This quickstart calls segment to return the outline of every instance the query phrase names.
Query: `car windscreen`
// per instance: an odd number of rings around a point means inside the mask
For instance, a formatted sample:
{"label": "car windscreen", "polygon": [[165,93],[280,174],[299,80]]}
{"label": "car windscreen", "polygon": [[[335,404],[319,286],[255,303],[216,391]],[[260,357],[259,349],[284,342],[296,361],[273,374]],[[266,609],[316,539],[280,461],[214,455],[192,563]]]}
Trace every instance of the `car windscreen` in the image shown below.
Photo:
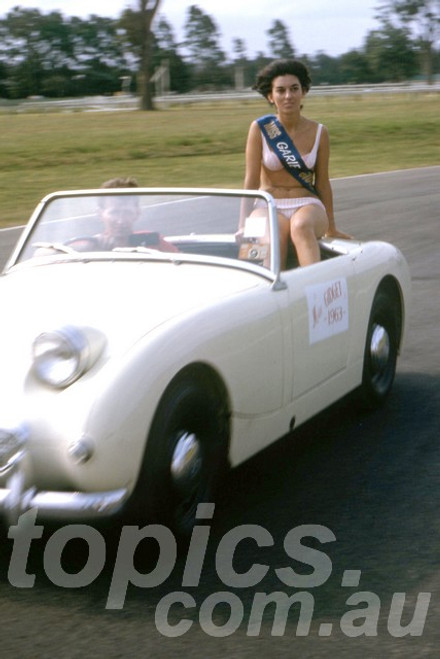
{"label": "car windscreen", "polygon": [[264,267],[270,267],[271,237],[273,231],[267,199],[258,195],[194,193],[175,192],[157,193],[134,192],[130,190],[90,194],[54,195],[46,201],[18,257],[18,262],[57,253],[106,252],[128,250],[149,253],[196,254],[207,257],[218,257],[244,260]]}

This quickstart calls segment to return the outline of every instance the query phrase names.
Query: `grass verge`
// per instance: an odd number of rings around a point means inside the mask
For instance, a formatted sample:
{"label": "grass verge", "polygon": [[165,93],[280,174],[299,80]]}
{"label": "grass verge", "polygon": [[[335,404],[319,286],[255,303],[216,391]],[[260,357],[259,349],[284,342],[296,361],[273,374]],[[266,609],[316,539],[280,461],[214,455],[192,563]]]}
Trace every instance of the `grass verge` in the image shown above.
{"label": "grass verge", "polygon": [[[36,204],[46,194],[56,190],[98,187],[105,179],[119,175],[133,175],[145,186],[241,187],[244,174],[244,149],[249,124],[255,118],[269,111],[265,100],[176,106],[150,113],[136,111],[120,112],[83,112],[30,114],[10,112],[0,114],[0,227],[25,223]],[[437,93],[365,94],[356,96],[310,96],[305,103],[304,114],[329,126],[331,141],[331,177],[336,177],[438,164],[438,148],[433,137],[438,130],[439,97]]]}

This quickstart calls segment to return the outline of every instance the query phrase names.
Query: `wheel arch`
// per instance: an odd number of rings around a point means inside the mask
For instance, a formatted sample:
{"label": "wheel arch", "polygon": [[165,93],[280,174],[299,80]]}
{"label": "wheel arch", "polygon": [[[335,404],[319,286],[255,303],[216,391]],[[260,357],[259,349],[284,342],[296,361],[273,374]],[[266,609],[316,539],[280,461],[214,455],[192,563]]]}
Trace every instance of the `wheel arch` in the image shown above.
{"label": "wheel arch", "polygon": [[386,295],[392,302],[395,307],[395,311],[396,329],[398,341],[398,351],[400,352],[403,340],[403,334],[405,314],[405,306],[402,288],[401,287],[397,279],[391,275],[386,275],[378,285],[373,300],[378,294],[382,293]]}
{"label": "wheel arch", "polygon": [[165,389],[159,401],[158,406],[171,388],[180,380],[187,379],[193,379],[199,383],[214,387],[216,393],[221,401],[224,413],[229,422],[232,407],[228,389],[224,380],[216,369],[205,362],[194,362],[183,366],[174,376]]}
{"label": "wheel arch", "polygon": [[[142,506],[145,491],[148,496],[149,486],[144,484],[154,482],[152,475],[156,461],[154,452],[158,446],[153,439],[163,417],[164,410],[180,387],[184,388],[185,384],[193,383],[203,392],[210,392],[210,397],[219,402],[218,408],[212,412],[220,423],[219,441],[218,446],[220,450],[219,473],[223,474],[230,467],[229,458],[229,451],[231,430],[230,425],[230,411],[229,398],[226,386],[219,373],[211,366],[202,362],[195,362],[182,367],[172,378],[164,389],[158,401],[146,438],[142,459],[134,488],[126,507],[126,514],[137,519],[143,519]],[[161,519],[157,515],[154,504],[145,518],[152,520]],[[215,448],[215,442],[211,445]]]}

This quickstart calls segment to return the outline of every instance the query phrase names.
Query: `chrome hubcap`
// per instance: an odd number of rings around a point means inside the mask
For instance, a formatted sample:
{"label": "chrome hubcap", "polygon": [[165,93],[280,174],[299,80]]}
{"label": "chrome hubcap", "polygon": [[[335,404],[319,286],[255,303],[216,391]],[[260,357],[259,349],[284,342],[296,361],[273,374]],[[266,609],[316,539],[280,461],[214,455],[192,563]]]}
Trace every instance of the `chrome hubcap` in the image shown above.
{"label": "chrome hubcap", "polygon": [[384,327],[376,324],[373,328],[372,337],[371,335],[370,351],[373,370],[376,372],[382,372],[386,367],[389,360],[390,352],[390,341],[388,333]]}
{"label": "chrome hubcap", "polygon": [[186,492],[193,487],[201,468],[201,459],[200,444],[195,434],[184,431],[182,431],[176,443],[171,462],[171,476],[176,489],[182,492]]}

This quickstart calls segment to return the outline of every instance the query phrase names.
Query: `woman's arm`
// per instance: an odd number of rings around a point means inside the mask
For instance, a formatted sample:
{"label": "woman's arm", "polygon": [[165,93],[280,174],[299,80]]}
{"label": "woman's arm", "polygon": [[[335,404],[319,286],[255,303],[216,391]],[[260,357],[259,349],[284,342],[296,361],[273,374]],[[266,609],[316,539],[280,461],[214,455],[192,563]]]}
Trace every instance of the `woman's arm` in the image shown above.
{"label": "woman's arm", "polygon": [[[244,189],[249,190],[258,190],[260,186],[261,160],[262,158],[262,140],[260,130],[256,122],[252,122],[249,131],[246,145],[245,156],[245,168]],[[250,215],[253,205],[253,200],[245,199],[243,201],[240,217],[239,231],[243,229],[246,216]]]}
{"label": "woman's arm", "polygon": [[245,170],[244,189],[259,189],[260,183],[262,152],[262,141],[261,132],[255,120],[250,127],[247,140],[245,155]]}
{"label": "woman's arm", "polygon": [[329,226],[326,235],[330,237],[351,238],[351,236],[340,231],[336,228],[334,216],[333,198],[333,194],[329,176],[329,167],[330,147],[329,136],[327,128],[323,126],[316,164],[315,171],[315,187],[321,200],[325,207],[328,216]]}

